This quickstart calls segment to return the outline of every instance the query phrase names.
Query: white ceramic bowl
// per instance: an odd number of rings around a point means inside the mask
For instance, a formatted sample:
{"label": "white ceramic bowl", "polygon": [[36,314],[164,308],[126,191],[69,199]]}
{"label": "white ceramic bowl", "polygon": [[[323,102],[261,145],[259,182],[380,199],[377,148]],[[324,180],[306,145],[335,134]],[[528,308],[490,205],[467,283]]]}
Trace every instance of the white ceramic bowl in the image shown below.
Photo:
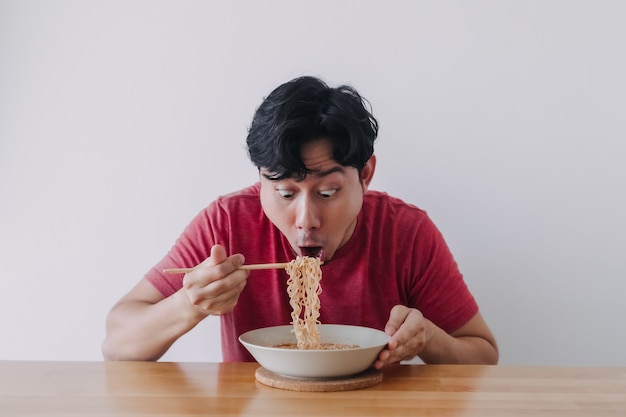
{"label": "white ceramic bowl", "polygon": [[390,336],[379,330],[359,326],[326,324],[319,324],[318,328],[320,332],[320,343],[331,343],[358,345],[360,348],[329,350],[304,350],[273,347],[281,344],[296,343],[296,338],[292,331],[293,326],[289,325],[261,328],[244,333],[239,338],[240,342],[245,346],[259,364],[268,370],[285,376],[301,378],[324,378],[345,376],[355,374],[368,369],[388,342]]}

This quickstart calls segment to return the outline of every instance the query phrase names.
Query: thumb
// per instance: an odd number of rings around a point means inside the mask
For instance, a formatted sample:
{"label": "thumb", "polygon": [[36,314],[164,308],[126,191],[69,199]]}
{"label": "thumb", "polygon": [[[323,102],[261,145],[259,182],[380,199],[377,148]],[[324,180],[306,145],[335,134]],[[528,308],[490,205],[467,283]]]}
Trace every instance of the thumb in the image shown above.
{"label": "thumb", "polygon": [[220,245],[216,243],[211,249],[210,257],[206,259],[203,263],[207,263],[209,265],[217,265],[223,263],[227,259],[227,255],[224,248]]}
{"label": "thumb", "polygon": [[245,262],[245,257],[241,254],[235,254],[228,256],[222,245],[216,244],[211,248],[211,252],[210,257],[206,259],[203,263],[207,262],[205,263],[208,265],[218,265],[223,263],[229,261],[233,268],[237,268]]}
{"label": "thumb", "polygon": [[385,327],[385,332],[392,337],[404,322],[408,314],[409,310],[407,307],[400,305],[396,305],[391,310],[389,319]]}

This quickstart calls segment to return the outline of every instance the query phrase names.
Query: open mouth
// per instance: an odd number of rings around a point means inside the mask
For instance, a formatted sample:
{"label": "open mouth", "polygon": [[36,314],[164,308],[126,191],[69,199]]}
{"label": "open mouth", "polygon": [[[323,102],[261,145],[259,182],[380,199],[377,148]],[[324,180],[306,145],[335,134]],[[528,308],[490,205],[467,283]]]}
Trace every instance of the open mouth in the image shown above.
{"label": "open mouth", "polygon": [[324,251],[322,247],[300,247],[301,252],[303,256],[316,257],[320,259],[322,261],[324,261]]}

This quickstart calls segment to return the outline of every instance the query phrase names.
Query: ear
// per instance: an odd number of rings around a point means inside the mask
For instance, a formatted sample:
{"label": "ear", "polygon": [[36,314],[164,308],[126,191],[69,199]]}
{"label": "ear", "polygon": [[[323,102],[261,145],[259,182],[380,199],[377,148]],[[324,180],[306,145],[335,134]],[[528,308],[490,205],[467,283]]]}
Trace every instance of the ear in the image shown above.
{"label": "ear", "polygon": [[366,192],[372,180],[375,171],[376,163],[376,156],[372,155],[365,165],[361,171],[361,182],[365,193]]}

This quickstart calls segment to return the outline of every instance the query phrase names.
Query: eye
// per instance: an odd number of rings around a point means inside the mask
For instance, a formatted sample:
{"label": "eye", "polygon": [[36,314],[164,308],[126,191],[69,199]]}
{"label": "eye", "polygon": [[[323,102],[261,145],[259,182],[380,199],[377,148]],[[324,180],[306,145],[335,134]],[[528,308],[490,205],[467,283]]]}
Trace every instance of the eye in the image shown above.
{"label": "eye", "polygon": [[338,190],[334,189],[329,189],[331,190],[324,190],[319,192],[320,196],[324,197],[325,198],[329,198],[333,196],[336,192]]}
{"label": "eye", "polygon": [[292,198],[294,195],[294,193],[288,190],[282,189],[276,189],[277,193],[283,198],[288,199]]}

